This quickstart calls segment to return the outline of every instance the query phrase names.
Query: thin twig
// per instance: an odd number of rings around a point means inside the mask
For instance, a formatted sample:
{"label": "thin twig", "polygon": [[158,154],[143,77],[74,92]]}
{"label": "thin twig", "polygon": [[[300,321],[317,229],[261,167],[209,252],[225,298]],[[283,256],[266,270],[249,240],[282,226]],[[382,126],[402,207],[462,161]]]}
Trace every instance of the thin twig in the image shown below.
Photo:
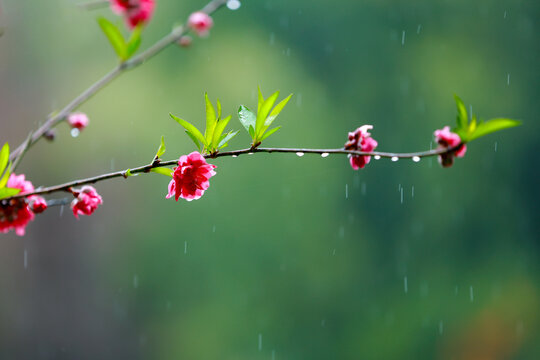
{"label": "thin twig", "polygon": [[29,147],[30,142],[32,137],[33,132],[31,131],[27,137],[27,138],[25,141],[22,146],[23,146],[21,153],[14,161],[12,167],[12,171],[14,172],[17,168],[21,160],[25,154]]}
{"label": "thin twig", "polygon": [[[84,91],[57,113],[47,119],[45,123],[34,132],[28,144],[28,148],[40,140],[45,133],[62,121],[72,112],[112,81],[127,70],[138,66],[145,62],[157,54],[170,45],[176,42],[183,36],[189,32],[190,28],[186,26],[180,26],[175,28],[168,34],[159,40],[152,46],[138,55],[127,61],[117,66]],[[211,0],[201,11],[210,15],[226,4],[227,0]],[[13,161],[20,155],[24,148],[24,143],[16,148],[10,155],[10,160]]]}
{"label": "thin twig", "polygon": [[[444,148],[412,153],[367,152],[347,150],[343,149],[315,149],[293,148],[258,148],[254,149],[250,148],[243,149],[204,155],[205,158],[233,157],[245,154],[260,153],[296,153],[297,155],[310,154],[342,154],[351,155],[378,156],[382,158],[403,158],[407,159],[428,157],[440,155],[453,152],[460,148],[461,144],[453,148]],[[88,184],[92,184],[104,180],[121,177],[127,178],[128,169],[73,181],[45,188],[39,188],[30,193],[20,194],[14,196],[10,198],[2,199],[7,201],[17,198],[26,197],[32,195],[39,195],[48,194],[61,191],[69,191],[70,188]],[[129,169],[131,174],[148,173],[153,168],[174,166],[178,164],[178,159],[159,162],[154,161],[150,164],[145,165]]]}

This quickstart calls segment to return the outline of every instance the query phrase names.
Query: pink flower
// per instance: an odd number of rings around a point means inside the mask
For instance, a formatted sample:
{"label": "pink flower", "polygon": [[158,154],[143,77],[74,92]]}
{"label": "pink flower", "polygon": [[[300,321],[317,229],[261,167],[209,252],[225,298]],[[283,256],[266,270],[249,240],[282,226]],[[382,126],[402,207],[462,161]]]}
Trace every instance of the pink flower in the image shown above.
{"label": "pink flower", "polygon": [[[446,126],[442,129],[436,130],[434,133],[435,139],[439,145],[439,149],[444,148],[452,148],[457,146],[462,143],[460,136],[458,134],[451,132],[449,126]],[[462,158],[465,154],[467,149],[465,144],[462,144],[458,149],[450,153],[441,154],[439,157],[439,163],[444,167],[449,167],[453,165],[454,160],[454,156]]]}
{"label": "pink flower", "polygon": [[75,112],[77,113],[72,113],[68,115],[67,120],[71,127],[74,128],[81,130],[88,126],[89,122],[89,120],[86,114],[81,112]]}
{"label": "pink flower", "polygon": [[213,25],[213,21],[211,17],[207,14],[203,12],[195,12],[190,15],[188,19],[188,26],[192,28],[199,36],[207,36],[210,29]]}
{"label": "pink flower", "polygon": [[[33,195],[26,198],[22,198],[0,201],[0,232],[5,233],[12,229],[14,229],[17,235],[22,236],[25,234],[25,228],[30,221],[35,217],[34,212],[38,213],[46,209],[46,201],[40,196]],[[7,183],[7,187],[21,189],[21,193],[26,193],[34,191],[34,187],[30,181],[26,181],[24,175],[17,175],[12,173]],[[29,203],[34,204],[41,204],[45,203],[45,208],[41,205],[40,209],[33,212]]]}
{"label": "pink flower", "polygon": [[[377,141],[373,139],[368,131],[374,127],[371,125],[363,125],[355,130],[354,132],[349,132],[348,141],[345,145],[345,150],[350,150],[368,152],[372,152],[378,145]],[[353,156],[350,156],[350,161],[351,167],[355,170],[363,168],[370,162],[371,156],[357,155]]]}
{"label": "pink flower", "polygon": [[48,207],[47,202],[43,198],[36,196],[31,203],[30,207],[35,214],[38,214],[44,212]]}
{"label": "pink flower", "polygon": [[217,173],[213,170],[217,166],[210,164],[208,164],[203,156],[197,152],[193,152],[188,155],[181,156],[179,160],[178,165],[174,170],[173,177],[168,186],[168,193],[166,198],[175,197],[177,202],[180,197],[189,201],[200,198],[209,187],[209,179]]}
{"label": "pink flower", "polygon": [[87,185],[82,187],[80,191],[76,192],[74,190],[74,194],[77,197],[72,201],[71,206],[73,213],[76,218],[80,215],[90,215],[103,203],[102,198],[97,192],[95,188]]}
{"label": "pink flower", "polygon": [[151,18],[153,14],[155,6],[155,0],[110,0],[111,7],[112,11],[120,15],[124,16],[127,24],[131,29],[135,28],[138,25],[147,23]]}

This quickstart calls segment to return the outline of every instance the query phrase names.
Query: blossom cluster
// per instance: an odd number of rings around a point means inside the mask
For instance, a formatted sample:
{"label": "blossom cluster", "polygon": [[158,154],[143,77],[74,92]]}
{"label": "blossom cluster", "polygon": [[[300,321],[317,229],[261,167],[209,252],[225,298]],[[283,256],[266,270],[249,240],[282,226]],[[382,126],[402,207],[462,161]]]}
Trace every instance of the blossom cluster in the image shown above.
{"label": "blossom cluster", "polygon": [[110,0],[111,10],[117,14],[123,16],[129,28],[133,29],[140,24],[144,25],[149,22],[153,14],[155,7],[155,0]]}

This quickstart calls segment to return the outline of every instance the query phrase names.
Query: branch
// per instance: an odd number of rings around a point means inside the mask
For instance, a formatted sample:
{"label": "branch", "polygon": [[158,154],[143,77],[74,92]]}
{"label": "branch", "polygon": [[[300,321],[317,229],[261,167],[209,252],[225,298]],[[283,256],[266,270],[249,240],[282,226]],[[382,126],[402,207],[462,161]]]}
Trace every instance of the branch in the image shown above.
{"label": "branch", "polygon": [[[175,28],[168,34],[159,40],[149,48],[140,54],[125,62],[121,63],[84,91],[57,113],[49,116],[44,124],[34,131],[30,139],[17,147],[10,155],[10,160],[15,161],[18,157],[22,157],[24,151],[40,140],[45,133],[62,121],[72,112],[112,81],[127,70],[134,68],[140,65],[157,54],[170,45],[174,43],[191,30],[186,26],[180,26]],[[210,15],[226,4],[227,0],[211,0],[201,11]]]}
{"label": "branch", "polygon": [[[293,148],[249,148],[243,149],[204,155],[205,158],[234,157],[245,154],[262,153],[294,153],[298,155],[309,154],[318,154],[322,155],[337,154],[357,155],[396,159],[412,159],[417,161],[421,158],[435,156],[453,152],[460,148],[462,144],[452,148],[442,148],[420,152],[408,153],[368,152],[357,151],[341,149],[315,149]],[[104,180],[121,177],[128,178],[127,170],[123,170],[92,177],[73,181],[45,188],[40,188],[30,193],[19,194],[2,200],[3,201],[8,201],[12,199],[21,198],[33,195],[40,195],[63,191],[71,192],[71,188],[87,184],[92,184]],[[173,166],[177,165],[178,160],[170,160],[166,161],[154,161],[149,164],[129,169],[131,174],[148,173],[154,168]]]}

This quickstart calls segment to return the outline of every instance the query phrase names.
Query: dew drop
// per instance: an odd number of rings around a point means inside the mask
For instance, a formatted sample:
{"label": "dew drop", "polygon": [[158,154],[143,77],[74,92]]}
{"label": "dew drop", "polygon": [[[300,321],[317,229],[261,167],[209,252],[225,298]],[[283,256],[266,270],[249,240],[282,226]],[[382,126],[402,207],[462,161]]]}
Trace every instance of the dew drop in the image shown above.
{"label": "dew drop", "polygon": [[227,7],[231,10],[235,10],[239,9],[241,5],[240,1],[236,0],[229,0],[227,3]]}
{"label": "dew drop", "polygon": [[70,133],[73,138],[75,138],[79,136],[80,132],[80,130],[76,128],[73,128]]}
{"label": "dew drop", "polygon": [[418,156],[413,156],[412,158],[413,162],[418,162],[422,159]]}
{"label": "dew drop", "polygon": [[380,155],[376,155],[375,154],[374,159],[377,160],[381,159],[381,156]]}
{"label": "dew drop", "polygon": [[397,156],[393,156],[391,159],[392,162],[395,162],[399,160],[399,158]]}
{"label": "dew drop", "polygon": [[325,158],[329,156],[329,155],[330,154],[325,152],[321,154],[321,157]]}
{"label": "dew drop", "polygon": [[249,152],[248,155],[253,155],[253,152]]}
{"label": "dew drop", "polygon": [[237,155],[232,155],[233,158],[237,158],[239,156]]}
{"label": "dew drop", "polygon": [[297,152],[296,155],[300,157],[304,156],[304,152]]}

